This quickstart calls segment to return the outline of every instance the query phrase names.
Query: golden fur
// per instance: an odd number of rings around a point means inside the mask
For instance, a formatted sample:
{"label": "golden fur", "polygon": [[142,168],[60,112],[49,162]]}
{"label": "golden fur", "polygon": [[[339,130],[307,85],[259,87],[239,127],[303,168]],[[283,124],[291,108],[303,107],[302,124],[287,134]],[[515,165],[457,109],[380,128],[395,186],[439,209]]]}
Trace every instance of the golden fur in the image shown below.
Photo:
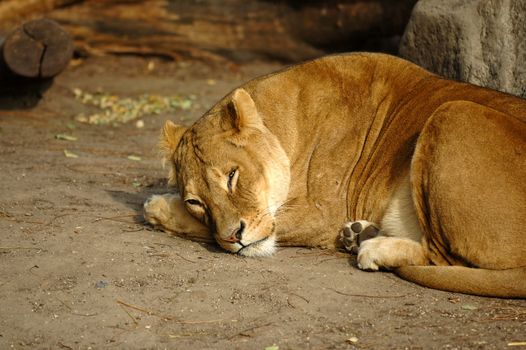
{"label": "golden fur", "polygon": [[429,287],[474,294],[507,297],[526,297],[526,101],[494,91],[440,78],[400,58],[379,54],[350,54],[327,57],[309,62],[251,81],[228,95],[188,129],[169,122],[164,126],[161,143],[165,158],[170,167],[170,181],[181,195],[154,196],[145,203],[145,215],[148,221],[165,229],[201,239],[214,239],[226,250],[248,256],[272,255],[276,244],[336,248],[341,246],[339,231],[345,222],[380,223],[380,236],[363,242],[358,253],[358,267],[369,270],[391,269],[404,278]]}

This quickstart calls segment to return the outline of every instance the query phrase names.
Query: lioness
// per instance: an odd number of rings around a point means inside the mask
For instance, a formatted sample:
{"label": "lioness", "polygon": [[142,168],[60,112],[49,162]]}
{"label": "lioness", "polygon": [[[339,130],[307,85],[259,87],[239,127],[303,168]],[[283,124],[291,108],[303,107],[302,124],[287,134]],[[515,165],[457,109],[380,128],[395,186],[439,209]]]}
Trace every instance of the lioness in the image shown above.
{"label": "lioness", "polygon": [[162,152],[170,168],[169,181],[181,194],[152,195],[144,205],[145,218],[154,225],[198,239],[215,239],[225,250],[247,256],[263,256],[273,254],[276,245],[355,249],[360,244],[357,259],[358,267],[365,270],[392,269],[403,278],[428,287],[450,291],[498,297],[526,297],[526,101],[503,93],[444,79],[402,59],[382,54],[355,53],[322,58],[253,80],[229,94],[189,128],[167,122],[162,131]]}

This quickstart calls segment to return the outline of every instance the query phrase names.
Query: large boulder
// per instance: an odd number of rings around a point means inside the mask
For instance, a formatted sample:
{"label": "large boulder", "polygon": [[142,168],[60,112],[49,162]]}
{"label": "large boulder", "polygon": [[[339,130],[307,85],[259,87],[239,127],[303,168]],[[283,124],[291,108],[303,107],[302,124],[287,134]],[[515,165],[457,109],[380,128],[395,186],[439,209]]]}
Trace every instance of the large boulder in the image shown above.
{"label": "large boulder", "polygon": [[415,6],[401,41],[399,55],[429,70],[449,78],[495,89],[526,98],[526,0],[420,0]]}

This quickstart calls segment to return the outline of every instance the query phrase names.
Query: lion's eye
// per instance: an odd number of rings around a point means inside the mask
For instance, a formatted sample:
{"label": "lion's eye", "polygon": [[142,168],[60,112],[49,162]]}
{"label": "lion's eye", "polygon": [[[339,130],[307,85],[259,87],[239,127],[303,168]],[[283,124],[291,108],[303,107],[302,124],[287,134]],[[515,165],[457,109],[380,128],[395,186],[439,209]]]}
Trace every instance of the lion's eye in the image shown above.
{"label": "lion's eye", "polygon": [[230,192],[232,189],[234,185],[235,180],[237,180],[236,178],[237,170],[238,172],[237,168],[235,168],[231,170],[228,175],[228,181],[227,186]]}
{"label": "lion's eye", "polygon": [[198,206],[202,206],[202,205],[198,200],[194,199],[188,199],[184,201],[186,202],[186,203],[190,205]]}

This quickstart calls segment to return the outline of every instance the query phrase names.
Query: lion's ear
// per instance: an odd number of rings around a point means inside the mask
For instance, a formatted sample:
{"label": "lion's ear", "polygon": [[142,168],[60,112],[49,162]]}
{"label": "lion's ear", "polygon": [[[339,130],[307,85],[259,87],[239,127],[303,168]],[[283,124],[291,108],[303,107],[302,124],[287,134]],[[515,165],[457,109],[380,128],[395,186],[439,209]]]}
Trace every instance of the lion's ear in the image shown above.
{"label": "lion's ear", "polygon": [[233,92],[229,107],[233,125],[238,131],[243,132],[246,128],[258,129],[262,130],[264,126],[261,117],[258,112],[254,101],[248,92],[242,88],[238,88]]}
{"label": "lion's ear", "polygon": [[[161,131],[161,135],[159,145],[160,150],[162,157],[163,165],[173,159],[175,151],[183,134],[188,128],[175,124],[171,121],[166,121]],[[175,181],[175,169],[173,169],[173,165],[172,163],[170,173],[169,178],[170,176],[169,182],[174,183]]]}
{"label": "lion's ear", "polygon": [[162,128],[160,142],[159,146],[162,153],[163,159],[169,159],[172,157],[183,134],[188,128],[175,124],[171,121],[167,120]]}

